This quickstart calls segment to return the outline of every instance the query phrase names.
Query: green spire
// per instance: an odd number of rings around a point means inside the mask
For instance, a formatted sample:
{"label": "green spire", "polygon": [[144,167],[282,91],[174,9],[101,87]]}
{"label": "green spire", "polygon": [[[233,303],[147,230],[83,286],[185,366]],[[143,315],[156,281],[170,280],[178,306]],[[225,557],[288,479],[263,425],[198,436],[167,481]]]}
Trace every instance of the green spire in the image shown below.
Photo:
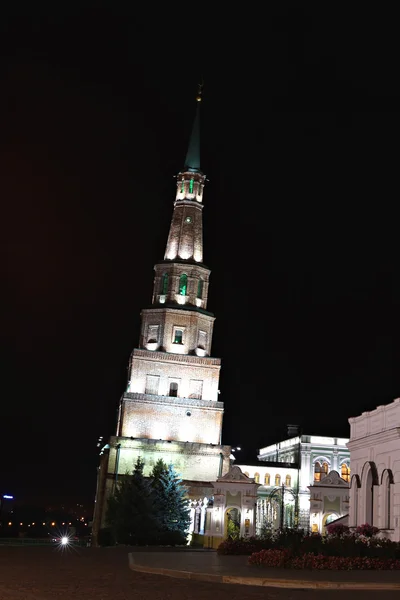
{"label": "green spire", "polygon": [[196,113],[191,135],[188,149],[185,162],[185,169],[196,172],[200,172],[200,114],[201,92],[201,87],[199,84],[199,89],[198,94],[196,98],[197,104]]}

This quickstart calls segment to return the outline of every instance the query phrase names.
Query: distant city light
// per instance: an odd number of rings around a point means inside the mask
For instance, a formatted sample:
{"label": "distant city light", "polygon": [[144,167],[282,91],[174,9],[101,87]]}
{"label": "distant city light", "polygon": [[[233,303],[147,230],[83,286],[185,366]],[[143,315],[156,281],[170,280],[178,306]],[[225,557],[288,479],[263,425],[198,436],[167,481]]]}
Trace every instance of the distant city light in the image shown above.
{"label": "distant city light", "polygon": [[15,498],[11,495],[4,494],[3,497],[5,499],[12,499]]}
{"label": "distant city light", "polygon": [[61,544],[64,546],[68,544],[69,542],[69,538],[65,536],[64,535],[61,539]]}

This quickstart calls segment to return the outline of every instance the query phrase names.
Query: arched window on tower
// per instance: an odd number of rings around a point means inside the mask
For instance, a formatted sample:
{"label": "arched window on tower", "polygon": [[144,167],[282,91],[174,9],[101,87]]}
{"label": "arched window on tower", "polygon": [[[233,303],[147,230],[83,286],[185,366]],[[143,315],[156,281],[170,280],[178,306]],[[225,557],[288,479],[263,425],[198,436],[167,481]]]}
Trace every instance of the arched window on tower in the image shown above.
{"label": "arched window on tower", "polygon": [[166,273],[164,273],[162,277],[161,294],[166,295],[168,290],[168,274]]}
{"label": "arched window on tower", "polygon": [[203,287],[204,283],[202,279],[199,279],[198,281],[197,294],[197,298],[202,299],[203,295]]}
{"label": "arched window on tower", "polygon": [[281,484],[281,476],[278,474],[276,474],[275,479],[275,486],[280,486]]}
{"label": "arched window on tower", "polygon": [[260,478],[260,476],[258,472],[257,471],[254,475],[254,477],[255,483],[259,484]]}
{"label": "arched window on tower", "polygon": [[270,484],[270,474],[268,473],[266,473],[264,479],[264,485],[269,486]]}
{"label": "arched window on tower", "polygon": [[181,185],[181,193],[184,193],[184,179],[182,176]]}
{"label": "arched window on tower", "polygon": [[186,274],[182,274],[180,277],[179,282],[179,294],[182,295],[186,296],[187,294],[187,279],[188,279]]}
{"label": "arched window on tower", "polygon": [[189,188],[189,193],[192,194],[193,192],[194,183],[194,179],[192,178],[190,179]]}
{"label": "arched window on tower", "polygon": [[345,480],[346,482],[350,482],[350,467],[345,463],[344,462],[341,466],[341,478]]}
{"label": "arched window on tower", "polygon": [[290,487],[291,485],[291,477],[290,475],[286,475],[285,481],[285,485],[286,487]]}

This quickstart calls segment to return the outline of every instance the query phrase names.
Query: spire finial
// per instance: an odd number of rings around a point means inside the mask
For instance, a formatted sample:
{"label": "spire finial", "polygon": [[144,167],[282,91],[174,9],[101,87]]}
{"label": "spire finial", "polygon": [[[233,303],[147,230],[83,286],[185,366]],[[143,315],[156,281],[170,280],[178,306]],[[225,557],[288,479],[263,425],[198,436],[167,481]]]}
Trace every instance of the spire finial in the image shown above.
{"label": "spire finial", "polygon": [[202,98],[202,90],[204,86],[204,82],[202,79],[202,82],[198,84],[198,91],[196,99],[197,102],[201,102]]}
{"label": "spire finial", "polygon": [[202,89],[204,84],[203,81],[198,85],[198,90],[196,98],[197,104],[195,119],[194,121],[188,149],[186,157],[185,166],[188,170],[196,172],[200,172],[200,103],[202,99]]}

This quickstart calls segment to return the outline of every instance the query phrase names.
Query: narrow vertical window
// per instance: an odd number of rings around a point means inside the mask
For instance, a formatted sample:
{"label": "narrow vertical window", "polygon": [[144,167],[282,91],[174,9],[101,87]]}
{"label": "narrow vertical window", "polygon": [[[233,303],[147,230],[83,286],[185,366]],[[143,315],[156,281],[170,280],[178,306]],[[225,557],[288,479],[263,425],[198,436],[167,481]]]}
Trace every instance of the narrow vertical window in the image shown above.
{"label": "narrow vertical window", "polygon": [[174,339],[174,343],[177,344],[182,344],[183,336],[183,331],[179,329],[177,329],[175,330]]}
{"label": "narrow vertical window", "polygon": [[173,381],[170,385],[169,396],[172,397],[177,397],[178,393],[178,384],[174,382]]}
{"label": "narrow vertical window", "polygon": [[270,475],[268,472],[266,475],[265,473],[264,481],[264,485],[269,486],[270,484]]}
{"label": "narrow vertical window", "polygon": [[181,185],[181,193],[184,193],[184,178],[182,178]]}
{"label": "narrow vertical window", "polygon": [[255,483],[259,484],[260,477],[259,473],[256,472],[254,475],[254,479]]}
{"label": "narrow vertical window", "polygon": [[186,274],[182,274],[180,277],[179,284],[179,294],[182,295],[187,295],[187,279],[188,279]]}
{"label": "narrow vertical window", "polygon": [[281,477],[278,473],[275,477],[275,484],[276,486],[280,486],[281,484]]}
{"label": "narrow vertical window", "polygon": [[168,274],[166,273],[164,273],[162,277],[161,294],[166,295],[168,290]]}
{"label": "narrow vertical window", "polygon": [[193,192],[194,182],[193,177],[191,180],[190,178],[189,189],[189,193],[192,194]]}
{"label": "narrow vertical window", "polygon": [[203,285],[204,283],[202,279],[199,279],[198,281],[197,294],[197,298],[202,299],[203,295]]}
{"label": "narrow vertical window", "polygon": [[315,482],[319,482],[321,479],[321,466],[319,462],[315,462],[314,467],[314,480]]}
{"label": "narrow vertical window", "polygon": [[286,487],[290,487],[291,485],[291,476],[289,475],[287,475],[285,479],[285,485]]}
{"label": "narrow vertical window", "polygon": [[350,469],[348,465],[344,463],[343,463],[341,467],[341,478],[348,482],[350,481]]}

